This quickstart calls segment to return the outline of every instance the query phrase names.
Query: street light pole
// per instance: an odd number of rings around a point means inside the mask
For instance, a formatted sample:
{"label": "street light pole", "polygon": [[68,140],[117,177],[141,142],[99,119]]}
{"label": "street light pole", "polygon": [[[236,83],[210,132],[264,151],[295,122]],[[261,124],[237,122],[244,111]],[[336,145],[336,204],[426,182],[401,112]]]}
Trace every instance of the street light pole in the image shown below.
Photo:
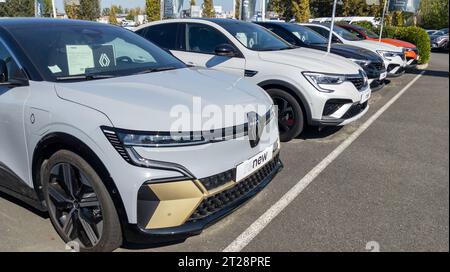
{"label": "street light pole", "polygon": [[327,52],[330,53],[331,51],[331,47],[333,34],[335,18],[337,2],[337,0],[334,0],[333,6],[332,17],[330,30],[328,43]]}
{"label": "street light pole", "polygon": [[386,10],[390,1],[391,0],[385,0],[383,11],[381,23],[380,33],[379,38],[379,42],[381,42],[382,38],[383,31],[384,27],[384,23],[385,19]]}
{"label": "street light pole", "polygon": [[261,0],[262,2],[262,13],[261,11],[262,21],[264,22],[266,18],[266,0]]}
{"label": "street light pole", "polygon": [[52,5],[53,17],[56,18],[57,18],[57,13],[55,4],[55,0],[53,0],[51,1]]}

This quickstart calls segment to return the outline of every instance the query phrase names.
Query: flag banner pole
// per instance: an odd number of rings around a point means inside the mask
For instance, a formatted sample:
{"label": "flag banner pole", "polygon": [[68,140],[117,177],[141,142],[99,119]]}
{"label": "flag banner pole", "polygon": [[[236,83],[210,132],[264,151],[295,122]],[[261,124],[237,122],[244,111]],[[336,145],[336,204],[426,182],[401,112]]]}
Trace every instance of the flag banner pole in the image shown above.
{"label": "flag banner pole", "polygon": [[329,53],[331,52],[331,48],[333,33],[335,20],[336,8],[337,4],[337,0],[334,0],[333,6],[332,17],[330,31],[328,43],[327,52]]}

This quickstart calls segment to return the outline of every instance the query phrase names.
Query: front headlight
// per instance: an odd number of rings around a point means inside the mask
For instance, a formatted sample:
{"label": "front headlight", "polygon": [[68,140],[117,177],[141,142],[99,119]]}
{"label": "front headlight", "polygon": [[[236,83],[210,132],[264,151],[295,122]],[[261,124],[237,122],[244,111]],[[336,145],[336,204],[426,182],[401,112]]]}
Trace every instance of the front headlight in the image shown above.
{"label": "front headlight", "polygon": [[126,133],[118,132],[117,134],[123,145],[128,146],[153,147],[171,147],[178,146],[195,145],[207,143],[201,134],[197,135],[189,133],[160,133],[156,132],[147,134],[140,134]]}
{"label": "front headlight", "polygon": [[357,64],[363,68],[365,68],[371,64],[372,62],[369,60],[353,59],[349,59],[352,61]]}
{"label": "front headlight", "polygon": [[402,57],[403,53],[402,52],[388,51],[379,50],[376,52],[384,58],[388,60],[392,60],[392,58],[398,57],[396,56]]}
{"label": "front headlight", "polygon": [[329,90],[329,85],[337,85],[342,84],[346,79],[346,75],[326,74],[311,72],[303,72],[303,74],[308,81],[319,91],[329,93],[334,92],[334,90],[330,89]]}

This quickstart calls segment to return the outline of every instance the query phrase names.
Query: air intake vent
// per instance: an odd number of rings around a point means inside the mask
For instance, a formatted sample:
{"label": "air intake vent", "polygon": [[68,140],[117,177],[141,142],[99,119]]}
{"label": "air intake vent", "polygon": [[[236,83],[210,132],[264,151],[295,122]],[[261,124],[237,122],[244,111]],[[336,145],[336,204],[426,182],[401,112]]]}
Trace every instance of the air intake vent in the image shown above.
{"label": "air intake vent", "polygon": [[114,132],[104,131],[104,133],[106,137],[117,151],[127,162],[131,163],[131,160],[127,152],[124,148],[122,144],[117,136]]}

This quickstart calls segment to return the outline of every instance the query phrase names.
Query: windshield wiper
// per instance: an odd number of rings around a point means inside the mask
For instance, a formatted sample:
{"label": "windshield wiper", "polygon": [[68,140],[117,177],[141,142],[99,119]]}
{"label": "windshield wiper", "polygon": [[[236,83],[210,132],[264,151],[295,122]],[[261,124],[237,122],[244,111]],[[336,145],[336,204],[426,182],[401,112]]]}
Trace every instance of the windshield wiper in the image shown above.
{"label": "windshield wiper", "polygon": [[136,73],[133,74],[136,75],[137,75],[150,73],[166,71],[178,69],[177,67],[172,66],[169,66],[165,67],[151,68],[140,71]]}
{"label": "windshield wiper", "polygon": [[112,75],[95,75],[87,74],[89,75],[71,76],[57,77],[56,80],[59,81],[68,81],[83,80],[90,81],[88,80],[93,80],[106,79],[116,77]]}

